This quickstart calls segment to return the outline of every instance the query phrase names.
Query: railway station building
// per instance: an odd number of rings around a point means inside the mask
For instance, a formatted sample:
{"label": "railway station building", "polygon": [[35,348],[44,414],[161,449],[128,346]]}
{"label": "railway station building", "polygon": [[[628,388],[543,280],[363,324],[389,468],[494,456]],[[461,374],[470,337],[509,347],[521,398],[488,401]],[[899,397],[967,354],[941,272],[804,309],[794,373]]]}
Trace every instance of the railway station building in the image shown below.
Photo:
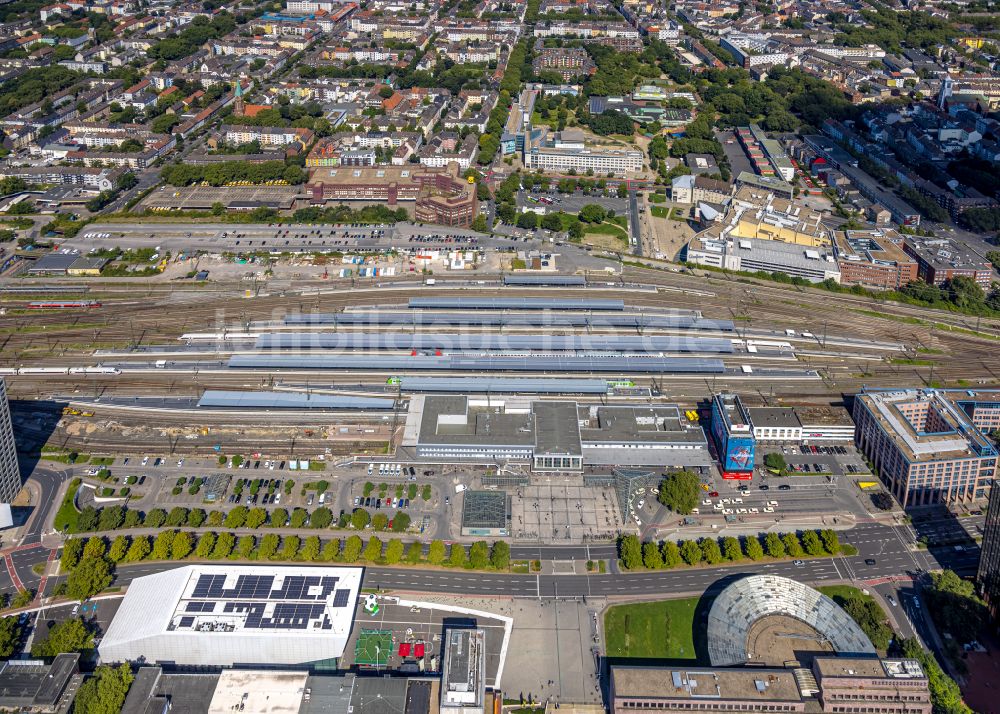
{"label": "railway station building", "polygon": [[676,405],[585,405],[572,401],[544,401],[515,396],[415,395],[410,401],[402,446],[417,458],[433,462],[502,463],[509,461],[529,462],[535,472],[579,473],[587,466],[635,466],[691,468],[709,466],[711,459],[703,430],[686,420]]}

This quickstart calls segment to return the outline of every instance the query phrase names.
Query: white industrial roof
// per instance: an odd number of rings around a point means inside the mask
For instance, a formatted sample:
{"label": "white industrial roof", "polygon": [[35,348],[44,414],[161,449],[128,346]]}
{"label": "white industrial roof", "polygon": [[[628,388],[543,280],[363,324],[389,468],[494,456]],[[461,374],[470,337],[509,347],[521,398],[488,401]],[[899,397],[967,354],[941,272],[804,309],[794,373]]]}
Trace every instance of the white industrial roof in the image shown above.
{"label": "white industrial roof", "polygon": [[100,646],[100,654],[105,661],[125,661],[144,657],[150,661],[170,661],[180,663],[229,665],[236,663],[270,662],[292,664],[311,660],[302,648],[311,648],[315,654],[311,659],[339,657],[350,633],[363,572],[361,568],[208,565],[198,564],[134,579]]}

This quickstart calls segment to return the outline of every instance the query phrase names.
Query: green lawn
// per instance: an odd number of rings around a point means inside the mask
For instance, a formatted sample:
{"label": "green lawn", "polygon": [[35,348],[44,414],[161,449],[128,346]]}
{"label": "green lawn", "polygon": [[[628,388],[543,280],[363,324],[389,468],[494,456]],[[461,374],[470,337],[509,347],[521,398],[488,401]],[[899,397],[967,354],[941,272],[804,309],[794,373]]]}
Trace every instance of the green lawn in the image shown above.
{"label": "green lawn", "polygon": [[663,194],[656,193],[652,193],[648,195],[648,200],[652,203],[666,203],[666,196]]}
{"label": "green lawn", "polygon": [[670,209],[662,206],[651,206],[650,209],[651,214],[655,217],[662,218],[667,218],[669,215]]}
{"label": "green lawn", "polygon": [[822,586],[815,588],[820,592],[829,597],[835,601],[842,601],[854,597],[859,597],[864,600],[869,601],[875,600],[872,596],[863,594],[860,589],[846,585],[833,585],[829,586]]}
{"label": "green lawn", "polygon": [[655,658],[685,660],[697,660],[693,636],[693,621],[699,598],[689,598],[654,602],[617,605],[607,609],[604,622],[607,657]]}
{"label": "green lawn", "polygon": [[625,231],[617,225],[609,223],[603,223],[599,224],[583,224],[585,234],[596,234],[617,237],[627,240],[627,235]]}

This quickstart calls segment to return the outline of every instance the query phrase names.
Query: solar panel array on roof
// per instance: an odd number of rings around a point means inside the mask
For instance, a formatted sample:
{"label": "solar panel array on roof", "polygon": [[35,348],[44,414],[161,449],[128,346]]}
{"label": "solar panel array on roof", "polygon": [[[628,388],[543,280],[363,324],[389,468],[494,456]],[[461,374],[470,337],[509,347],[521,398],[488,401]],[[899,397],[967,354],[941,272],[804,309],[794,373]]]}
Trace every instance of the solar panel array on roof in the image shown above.
{"label": "solar panel array on roof", "polygon": [[465,377],[403,377],[400,381],[400,389],[405,392],[506,393],[561,394],[605,394],[608,390],[607,382],[602,379],[536,379]]}
{"label": "solar panel array on roof", "polygon": [[328,596],[333,596],[330,608],[343,608],[349,606],[351,590],[337,588],[340,578],[333,576],[311,576],[285,575],[277,588],[275,575],[239,575],[230,588],[225,586],[228,576],[220,573],[204,573],[199,575],[176,625],[177,629],[200,628],[216,631],[219,627],[229,628],[228,621],[215,618],[202,619],[185,613],[198,613],[203,616],[214,614],[218,603],[223,605],[219,616],[243,615],[242,628],[247,629],[307,629],[312,621],[320,629],[332,629],[332,622],[326,612]]}
{"label": "solar panel array on roof", "polygon": [[222,390],[206,390],[197,404],[201,408],[223,408],[264,410],[275,409],[387,410],[393,409],[395,403],[393,399],[361,397],[346,395],[322,394],[299,392],[277,392],[273,391],[253,392]]}
{"label": "solar panel array on roof", "polygon": [[286,316],[283,321],[285,325],[402,326],[439,326],[444,325],[488,327],[506,326],[511,327],[588,327],[594,329],[683,329],[734,332],[733,321],[701,318],[694,311],[685,311],[673,314],[598,314],[558,312],[513,313],[394,311],[360,311],[356,312],[299,314]]}
{"label": "solar panel array on roof", "polygon": [[625,307],[623,300],[609,299],[580,299],[534,298],[527,297],[513,298],[464,297],[415,297],[408,300],[409,309],[474,309],[567,310],[592,310],[623,311]]}
{"label": "solar panel array on roof", "polygon": [[317,369],[363,371],[409,370],[414,371],[508,371],[531,372],[601,372],[622,374],[637,373],[724,373],[724,365],[721,360],[704,358],[624,357],[555,356],[501,357],[422,356],[352,355],[311,356],[254,354],[250,355],[233,355],[228,362],[228,367],[236,369],[286,369],[309,370]]}
{"label": "solar panel array on roof", "polygon": [[733,353],[732,341],[728,339],[688,336],[639,335],[601,335],[493,334],[458,332],[450,333],[375,333],[347,332],[327,333],[308,332],[263,334],[256,341],[256,349],[406,350],[523,351],[579,351]]}
{"label": "solar panel array on roof", "polygon": [[513,275],[505,275],[503,281],[505,285],[540,286],[586,286],[586,280],[584,276],[568,275],[524,275],[517,274]]}

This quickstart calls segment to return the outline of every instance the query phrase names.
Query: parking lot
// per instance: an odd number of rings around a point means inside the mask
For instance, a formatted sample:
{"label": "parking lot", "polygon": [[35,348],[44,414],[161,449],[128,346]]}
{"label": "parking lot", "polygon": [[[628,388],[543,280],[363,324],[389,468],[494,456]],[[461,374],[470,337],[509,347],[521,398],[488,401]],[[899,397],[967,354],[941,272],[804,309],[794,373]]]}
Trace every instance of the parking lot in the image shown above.
{"label": "parking lot", "polygon": [[516,198],[519,209],[543,207],[549,212],[555,212],[562,211],[569,214],[577,214],[584,206],[592,204],[599,205],[606,210],[614,210],[617,215],[624,215],[627,210],[627,201],[616,196],[594,195],[587,195],[579,191],[571,194],[565,194],[552,190],[547,192],[525,191],[519,191]]}
{"label": "parking lot", "polygon": [[852,445],[801,445],[781,447],[790,474],[803,474],[843,476],[864,476],[871,475],[863,458]]}
{"label": "parking lot", "polygon": [[721,144],[731,167],[731,172],[734,177],[738,176],[741,172],[755,173],[752,164],[736,138],[734,130],[730,130],[716,133],[716,138]]}

